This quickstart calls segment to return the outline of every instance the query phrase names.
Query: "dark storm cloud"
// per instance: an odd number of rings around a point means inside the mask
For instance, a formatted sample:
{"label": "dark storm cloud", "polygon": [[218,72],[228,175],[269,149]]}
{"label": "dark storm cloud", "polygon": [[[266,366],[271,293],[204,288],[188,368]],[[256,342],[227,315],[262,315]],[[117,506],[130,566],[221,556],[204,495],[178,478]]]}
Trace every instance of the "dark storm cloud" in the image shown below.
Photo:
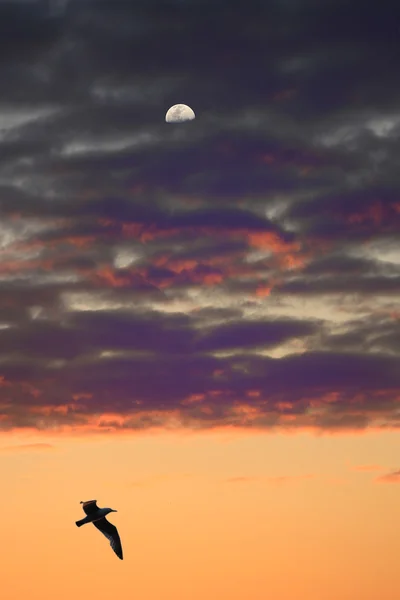
{"label": "dark storm cloud", "polygon": [[[46,414],[49,418],[48,426],[93,424],[93,419],[102,414],[120,414],[122,422],[115,421],[111,428],[125,427],[134,429],[166,424],[172,415],[188,427],[213,427],[226,424],[248,427],[295,427],[308,426],[332,429],[364,429],[377,424],[395,427],[400,423],[393,417],[398,401],[394,392],[399,386],[399,361],[387,357],[317,353],[278,360],[241,356],[219,360],[210,356],[178,355],[166,355],[119,358],[70,363],[54,369],[39,363],[30,367],[7,365],[3,367],[2,392],[6,398],[11,392],[16,400],[3,408],[4,426],[33,426],[46,427]],[[108,427],[105,416],[103,429]]]}
{"label": "dark storm cloud", "polygon": [[393,314],[392,318],[376,315],[366,319],[352,321],[346,324],[346,331],[343,333],[337,333],[329,335],[323,338],[325,347],[332,350],[336,350],[367,352],[373,351],[378,352],[389,352],[400,355],[400,323],[397,315]]}
{"label": "dark storm cloud", "polygon": [[[0,427],[135,429],[159,425],[197,427],[240,426],[363,430],[372,427],[398,427],[399,369],[398,297],[400,289],[397,237],[400,231],[399,173],[400,91],[397,74],[400,53],[397,9],[374,8],[360,2],[277,1],[266,3],[182,0],[164,5],[157,1],[123,2],[71,2],[56,18],[16,4],[0,22],[0,84]],[[165,124],[164,116],[170,104],[186,102],[196,111],[196,121],[175,128]]]}
{"label": "dark storm cloud", "polygon": [[370,186],[367,189],[355,190],[347,193],[342,190],[326,196],[319,196],[312,201],[297,203],[290,208],[287,217],[294,219],[298,219],[304,222],[307,233],[314,235],[320,235],[325,238],[367,239],[378,232],[385,236],[400,231],[400,214],[398,200],[398,188],[390,188]]}
{"label": "dark storm cloud", "polygon": [[339,390],[343,392],[361,391],[385,389],[392,389],[398,387],[400,380],[400,376],[397,370],[399,360],[393,357],[368,355],[348,353],[311,352],[298,356],[286,357],[278,361],[273,371],[273,376],[265,375],[265,382],[270,389],[282,391],[286,386],[284,379],[287,366],[290,373],[290,382],[298,391],[316,391],[320,388]]}
{"label": "dark storm cloud", "polygon": [[378,273],[380,266],[374,261],[359,257],[349,257],[351,256],[337,254],[337,255],[332,254],[331,256],[323,257],[319,259],[317,258],[306,267],[303,271],[304,275],[319,276],[329,276],[333,275],[337,277],[343,274],[350,275],[372,275]]}
{"label": "dark storm cloud", "polygon": [[199,348],[204,351],[221,350],[225,350],[231,348],[242,348],[256,346],[261,346],[270,347],[279,344],[292,337],[301,337],[315,332],[315,326],[311,323],[303,322],[279,321],[269,322],[253,322],[231,323],[214,329],[209,333],[204,335],[199,341]]}
{"label": "dark storm cloud", "polygon": [[277,292],[284,294],[318,294],[337,293],[354,294],[354,293],[374,295],[381,294],[391,294],[397,297],[400,293],[400,277],[372,277],[356,279],[350,277],[341,277],[323,280],[306,280],[302,279],[291,281],[277,287]]}
{"label": "dark storm cloud", "polygon": [[[13,328],[0,330],[0,346],[6,354],[13,353],[29,356],[52,358],[75,358],[88,352],[107,350],[126,350],[146,351],[158,354],[176,354],[180,355],[232,348],[240,349],[258,346],[272,347],[292,337],[301,337],[311,333],[316,329],[312,323],[299,321],[243,322],[232,321],[225,325],[207,327],[210,331],[200,334],[193,327],[198,319],[202,323],[207,315],[209,319],[213,315],[209,312],[205,314],[196,314],[191,318],[185,314],[166,316],[161,314],[144,312],[135,316],[131,314],[85,312],[79,313],[61,323],[48,322],[39,320],[25,324],[19,331]],[[221,318],[230,316],[223,312],[216,312],[215,316]]]}

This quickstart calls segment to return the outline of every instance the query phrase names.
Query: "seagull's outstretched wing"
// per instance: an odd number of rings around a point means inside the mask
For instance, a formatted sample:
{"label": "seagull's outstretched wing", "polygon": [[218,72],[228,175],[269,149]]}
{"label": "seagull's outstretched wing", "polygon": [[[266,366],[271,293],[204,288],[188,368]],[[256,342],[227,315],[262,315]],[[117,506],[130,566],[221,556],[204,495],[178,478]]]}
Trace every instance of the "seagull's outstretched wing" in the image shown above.
{"label": "seagull's outstretched wing", "polygon": [[81,500],[82,507],[86,515],[90,515],[94,513],[99,509],[96,503],[98,501],[94,500],[91,500],[83,502]]}
{"label": "seagull's outstretched wing", "polygon": [[113,550],[122,561],[123,557],[122,547],[119,535],[116,527],[112,524],[104,517],[100,519],[93,522],[93,525],[108,539]]}

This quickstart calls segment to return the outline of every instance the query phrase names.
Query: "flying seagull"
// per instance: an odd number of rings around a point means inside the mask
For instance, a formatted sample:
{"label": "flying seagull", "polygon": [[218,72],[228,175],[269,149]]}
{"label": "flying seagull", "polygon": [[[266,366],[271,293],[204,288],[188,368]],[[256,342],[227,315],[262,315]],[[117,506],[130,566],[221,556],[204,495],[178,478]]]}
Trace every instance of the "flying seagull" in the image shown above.
{"label": "flying seagull", "polygon": [[80,502],[84,511],[87,516],[80,520],[76,521],[76,525],[79,527],[87,523],[91,523],[108,539],[113,550],[120,559],[123,559],[122,547],[117,528],[106,519],[106,515],[112,512],[117,512],[116,510],[109,508],[98,508],[96,500],[89,500],[91,501]]}

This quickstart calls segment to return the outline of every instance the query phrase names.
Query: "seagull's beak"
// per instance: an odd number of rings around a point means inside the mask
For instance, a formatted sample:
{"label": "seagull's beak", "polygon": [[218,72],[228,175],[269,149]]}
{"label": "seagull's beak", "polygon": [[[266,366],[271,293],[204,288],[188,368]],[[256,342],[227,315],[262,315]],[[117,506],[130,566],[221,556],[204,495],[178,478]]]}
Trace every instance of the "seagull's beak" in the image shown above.
{"label": "seagull's beak", "polygon": [[119,512],[117,510],[113,510],[113,512]]}

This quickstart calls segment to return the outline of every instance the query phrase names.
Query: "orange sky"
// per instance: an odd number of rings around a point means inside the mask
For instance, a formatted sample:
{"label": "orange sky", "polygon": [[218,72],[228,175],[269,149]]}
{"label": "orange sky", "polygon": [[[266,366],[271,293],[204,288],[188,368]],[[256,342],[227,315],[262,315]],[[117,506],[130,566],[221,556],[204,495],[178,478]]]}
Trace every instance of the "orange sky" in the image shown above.
{"label": "orange sky", "polygon": [[[398,600],[400,453],[400,138],[399,15],[362,0],[243,1],[211,0],[0,1],[0,508],[2,520],[1,600]],[[117,559],[105,538],[91,524],[78,529],[74,523],[84,515],[79,501],[92,500],[119,511],[109,517],[121,534],[124,561]],[[194,110],[195,120],[166,123],[168,108],[183,102]]]}
{"label": "orange sky", "polygon": [[[397,564],[400,551],[398,516],[398,486],[394,483],[378,483],[375,479],[397,468],[394,459],[399,453],[400,441],[395,432],[356,436],[262,435],[231,437],[212,435],[176,437],[159,435],[91,440],[27,437],[3,434],[0,438],[0,463],[4,487],[0,502],[3,519],[2,597],[11,600],[65,600],[85,598],[145,599],[260,599],[354,600],[395,600],[397,592]],[[110,519],[118,526],[124,549],[124,562],[117,560],[105,539],[91,525],[78,530],[73,522],[82,516],[79,501],[96,498],[100,506],[111,506],[119,511]]]}

